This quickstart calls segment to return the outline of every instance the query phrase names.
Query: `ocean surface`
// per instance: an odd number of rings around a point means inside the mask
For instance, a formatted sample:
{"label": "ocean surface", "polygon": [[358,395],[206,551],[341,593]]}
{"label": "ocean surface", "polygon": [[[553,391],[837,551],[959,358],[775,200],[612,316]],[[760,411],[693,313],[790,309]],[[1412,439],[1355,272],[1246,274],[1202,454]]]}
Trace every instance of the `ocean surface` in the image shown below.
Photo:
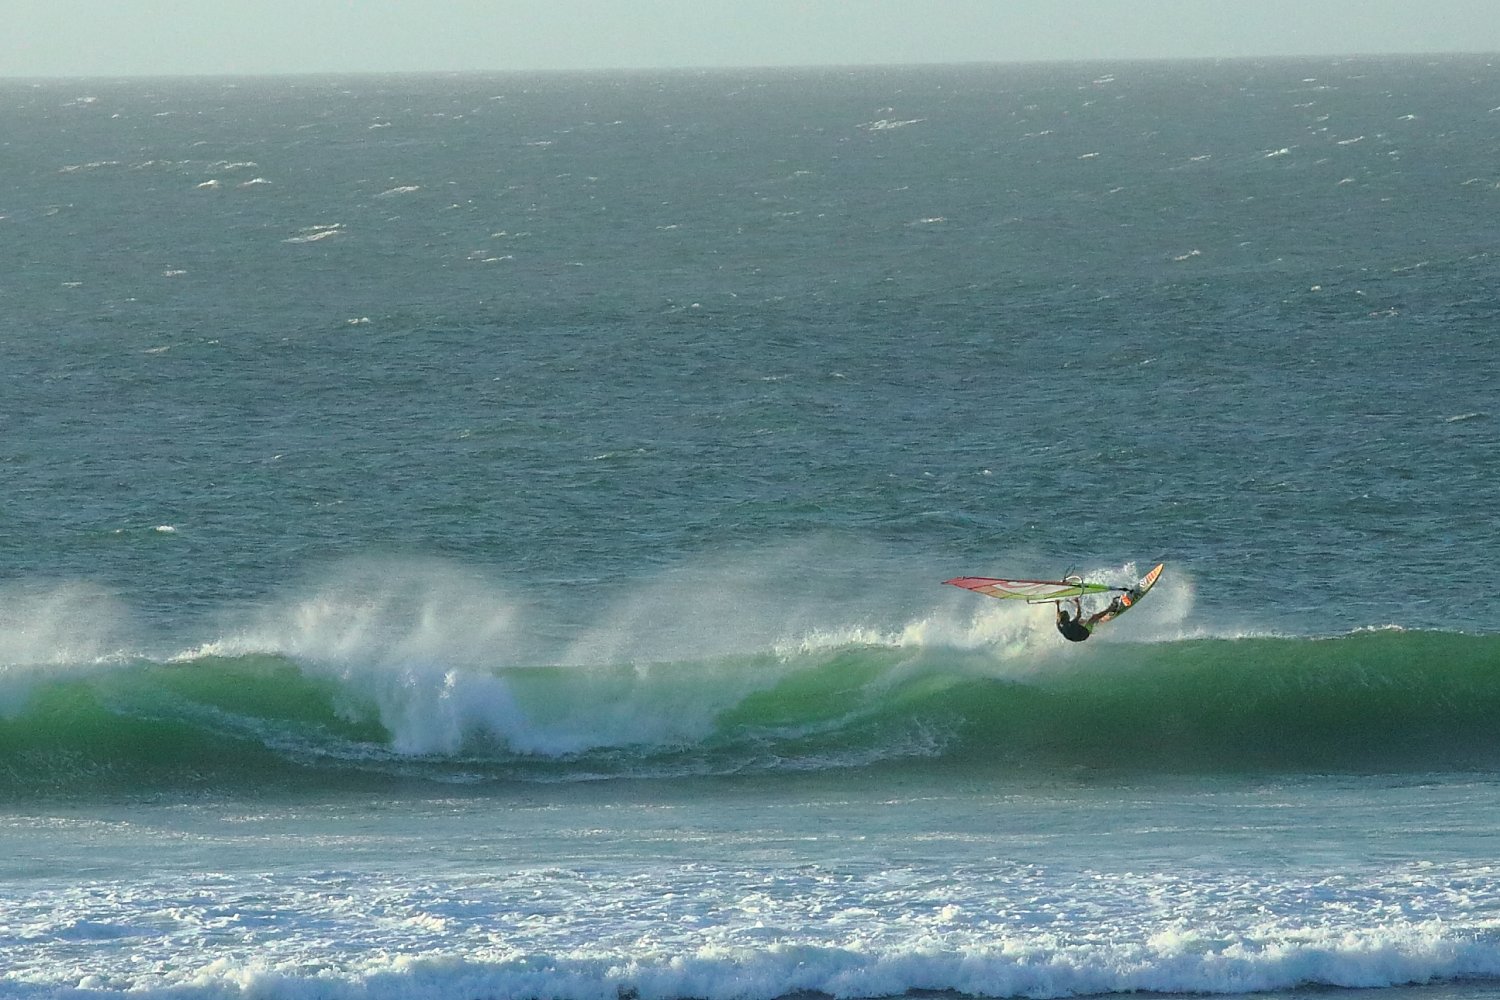
{"label": "ocean surface", "polygon": [[[593,75],[0,81],[0,996],[32,1000],[756,1000],[951,995],[1042,999],[1126,992],[1300,996],[1367,987],[1375,1000],[1500,998],[1500,364],[1500,58],[1459,57]],[[1076,646],[1055,634],[1050,611],[941,586],[949,576],[1082,576],[1124,585],[1161,560],[1163,580],[1134,610]]]}

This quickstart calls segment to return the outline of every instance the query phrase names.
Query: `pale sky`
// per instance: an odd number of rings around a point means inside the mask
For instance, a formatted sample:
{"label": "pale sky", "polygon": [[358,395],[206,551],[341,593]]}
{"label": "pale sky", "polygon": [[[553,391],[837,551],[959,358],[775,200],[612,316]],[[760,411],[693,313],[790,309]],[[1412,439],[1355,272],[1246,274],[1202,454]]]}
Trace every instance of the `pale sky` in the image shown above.
{"label": "pale sky", "polygon": [[1401,53],[1500,52],[1500,0],[0,0],[0,77],[289,74],[333,72],[498,71],[998,62]]}

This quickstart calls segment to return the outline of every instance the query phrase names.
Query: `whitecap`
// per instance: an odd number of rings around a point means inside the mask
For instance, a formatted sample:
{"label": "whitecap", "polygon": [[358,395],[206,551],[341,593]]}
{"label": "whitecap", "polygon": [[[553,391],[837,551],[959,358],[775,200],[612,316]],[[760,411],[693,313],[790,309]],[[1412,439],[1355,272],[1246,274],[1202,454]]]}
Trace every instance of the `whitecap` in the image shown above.
{"label": "whitecap", "polygon": [[342,222],[333,224],[312,226],[301,230],[299,235],[285,239],[281,242],[291,244],[301,244],[313,242],[337,236],[344,231]]}

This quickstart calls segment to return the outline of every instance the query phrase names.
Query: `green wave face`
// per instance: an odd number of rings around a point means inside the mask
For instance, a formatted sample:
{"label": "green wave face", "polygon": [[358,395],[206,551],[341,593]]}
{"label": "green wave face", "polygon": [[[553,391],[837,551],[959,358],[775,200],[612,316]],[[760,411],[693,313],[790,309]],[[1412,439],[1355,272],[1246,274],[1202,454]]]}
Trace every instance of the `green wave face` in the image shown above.
{"label": "green wave face", "polygon": [[0,721],[0,791],[8,795],[109,795],[188,787],[239,793],[316,786],[364,787],[400,781],[494,783],[717,775],[890,766],[1028,772],[1204,773],[1463,770],[1500,765],[1500,638],[1389,630],[1329,639],[1255,638],[1102,645],[1080,657],[999,658],[983,651],[869,645],[647,665],[454,669],[428,663],[365,669],[260,654],[98,664],[19,678],[12,668]]}
{"label": "green wave face", "polygon": [[1007,697],[995,696],[968,717],[973,724],[962,753],[980,756],[987,741],[1017,764],[1188,772],[1428,770],[1485,768],[1500,763],[1500,733],[1492,724],[1500,704],[1500,640],[1444,633],[1390,631],[1360,633],[1336,639],[1207,639],[1114,649],[1107,665],[1018,687]]}

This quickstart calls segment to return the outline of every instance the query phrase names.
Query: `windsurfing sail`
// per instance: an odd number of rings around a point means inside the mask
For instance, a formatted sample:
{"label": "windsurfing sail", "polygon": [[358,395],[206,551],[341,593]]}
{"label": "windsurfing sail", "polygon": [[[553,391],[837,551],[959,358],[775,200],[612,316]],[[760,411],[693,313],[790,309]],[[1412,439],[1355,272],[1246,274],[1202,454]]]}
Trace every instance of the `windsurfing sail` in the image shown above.
{"label": "windsurfing sail", "polygon": [[1000,599],[1024,600],[1030,603],[1048,603],[1122,589],[1095,583],[1087,583],[1076,577],[1060,581],[1024,580],[977,577],[962,577],[943,581],[945,585],[950,585]]}

